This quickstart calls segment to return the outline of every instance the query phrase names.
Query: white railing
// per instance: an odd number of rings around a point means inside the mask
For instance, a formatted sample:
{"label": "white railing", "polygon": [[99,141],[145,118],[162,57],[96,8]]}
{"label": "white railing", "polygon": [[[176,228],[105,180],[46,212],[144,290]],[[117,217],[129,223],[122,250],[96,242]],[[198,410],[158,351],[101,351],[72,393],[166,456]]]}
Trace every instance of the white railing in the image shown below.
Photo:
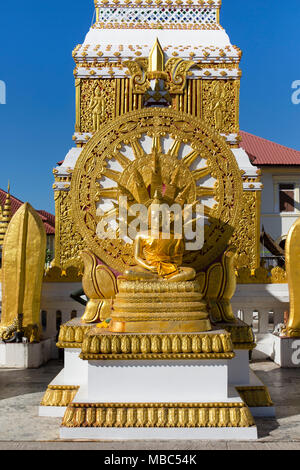
{"label": "white railing", "polygon": [[289,310],[289,299],[288,284],[248,284],[246,285],[238,285],[236,293],[232,300],[232,304],[235,315],[246,323],[253,327],[255,333],[264,334],[272,332],[275,326],[283,322],[284,312]]}

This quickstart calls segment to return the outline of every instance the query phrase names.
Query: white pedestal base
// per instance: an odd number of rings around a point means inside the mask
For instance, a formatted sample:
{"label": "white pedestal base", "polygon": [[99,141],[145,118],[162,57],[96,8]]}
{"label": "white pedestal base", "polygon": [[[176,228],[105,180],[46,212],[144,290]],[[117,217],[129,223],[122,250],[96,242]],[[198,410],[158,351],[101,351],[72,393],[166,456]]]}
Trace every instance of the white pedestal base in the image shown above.
{"label": "white pedestal base", "polygon": [[55,345],[55,337],[41,341],[40,343],[26,344],[6,343],[0,342],[0,367],[7,368],[18,368],[22,369],[33,368],[37,368],[46,363],[53,358],[57,358],[57,349]]}
{"label": "white pedestal base", "polygon": [[[138,403],[144,408],[152,404],[156,406],[161,403],[168,407],[191,406],[220,408],[245,406],[236,387],[263,387],[262,383],[249,367],[249,350],[235,350],[235,359],[189,360],[83,360],[79,358],[80,349],[65,349],[65,369],[54,379],[50,385],[62,387],[79,386],[72,404],[86,410],[95,407],[108,407],[117,403],[125,409],[132,407],[139,408]],[[114,427],[107,427],[103,424],[92,423],[78,427],[74,421],[74,428],[68,420],[65,426],[61,426],[60,439],[117,440],[173,439],[206,440],[257,440],[257,426],[245,427],[228,427],[217,427],[219,423],[213,424],[214,427],[147,427],[147,421],[140,427],[125,427],[125,422],[119,428],[116,422]],[[42,406],[39,410],[39,416],[56,417],[63,417],[67,408],[63,406]],[[274,407],[250,407],[250,411],[254,417],[275,417]],[[181,426],[178,421],[174,425]]]}
{"label": "white pedestal base", "polygon": [[257,432],[257,428],[255,426],[247,428],[61,428],[60,433],[60,438],[63,439],[110,440],[171,440],[246,440],[256,440],[258,437]]}
{"label": "white pedestal base", "polygon": [[218,402],[227,401],[228,393],[228,361],[224,360],[194,360],[168,361],[164,360],[108,361],[88,361],[88,380],[87,385],[88,395],[81,398],[81,392],[76,398],[76,402],[117,403],[179,403]]}
{"label": "white pedestal base", "polygon": [[[203,408],[234,408],[238,410],[246,406],[235,388],[229,385],[229,368],[234,367],[231,376],[232,381],[238,374],[238,368],[244,366],[247,356],[243,353],[237,355],[236,362],[232,365],[232,359],[192,360],[100,360],[81,361],[86,363],[85,373],[87,378],[86,384],[82,384],[73,402],[78,409],[107,408],[116,403],[126,411],[129,407],[146,409],[162,403],[162,407],[180,409],[180,407]],[[120,427],[115,422],[115,427],[109,427],[90,422],[79,427],[75,424],[62,426],[60,432],[61,439],[129,440],[146,439],[170,439],[249,440],[257,440],[257,431],[256,426],[247,427],[229,427],[218,427],[218,421],[210,425],[206,424],[202,427],[188,427],[187,421],[183,428],[176,419],[175,424],[179,427],[147,427],[148,418],[146,418],[141,428],[131,424],[126,427],[125,421]],[[249,382],[249,370],[241,376],[241,382]],[[66,385],[66,373],[63,379]],[[72,357],[67,352],[68,360]]]}
{"label": "white pedestal base", "polygon": [[[71,386],[81,386],[74,399],[78,403],[106,402],[110,403],[125,402],[178,402],[217,402],[240,401],[235,386],[255,386],[260,387],[264,385],[249,367],[249,355],[248,350],[237,350],[235,359],[227,361],[180,361],[184,363],[190,363],[184,372],[183,365],[177,360],[174,368],[169,361],[144,361],[143,368],[140,361],[103,361],[93,362],[84,361],[79,358],[80,349],[65,349],[65,367],[50,385]],[[39,411],[39,416],[56,417],[62,417],[67,407],[40,406]],[[256,407],[249,409],[254,417],[275,417],[275,407]],[[152,380],[145,376],[146,371],[151,376]],[[209,383],[209,379],[214,382],[214,387]],[[154,367],[157,362],[159,367]],[[182,380],[182,372],[185,376]],[[193,384],[192,388],[187,384]],[[206,381],[202,380],[205,375]],[[143,399],[147,395],[147,400]]]}

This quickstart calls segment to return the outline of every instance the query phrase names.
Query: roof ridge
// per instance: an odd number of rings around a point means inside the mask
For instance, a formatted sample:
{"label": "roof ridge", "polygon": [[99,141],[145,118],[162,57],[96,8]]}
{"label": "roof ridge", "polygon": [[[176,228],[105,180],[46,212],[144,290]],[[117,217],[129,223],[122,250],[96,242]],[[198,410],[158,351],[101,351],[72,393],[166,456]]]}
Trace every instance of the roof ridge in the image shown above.
{"label": "roof ridge", "polygon": [[[39,213],[44,219],[48,220],[47,217],[48,216],[55,218],[55,215],[43,209],[35,209],[37,213]],[[24,204],[24,201],[21,200],[10,193],[11,200],[13,200],[22,205]],[[8,193],[8,191],[4,190],[1,188],[0,189],[0,194],[2,191],[3,195],[7,195]]]}
{"label": "roof ridge", "polygon": [[[300,150],[295,149],[287,146],[285,145],[280,144],[273,141],[256,135],[248,132],[246,131],[240,130],[241,134],[245,134],[265,142],[269,144],[272,144],[278,147],[280,147],[289,151],[291,151],[296,152],[300,154]],[[242,142],[241,143],[242,145]]]}
{"label": "roof ridge", "polygon": [[[24,202],[16,197],[14,196],[10,193],[10,197],[14,199],[14,200],[20,202],[18,203],[24,204]],[[6,196],[8,193],[8,191],[6,191],[1,188],[0,187],[0,191],[2,191]]]}

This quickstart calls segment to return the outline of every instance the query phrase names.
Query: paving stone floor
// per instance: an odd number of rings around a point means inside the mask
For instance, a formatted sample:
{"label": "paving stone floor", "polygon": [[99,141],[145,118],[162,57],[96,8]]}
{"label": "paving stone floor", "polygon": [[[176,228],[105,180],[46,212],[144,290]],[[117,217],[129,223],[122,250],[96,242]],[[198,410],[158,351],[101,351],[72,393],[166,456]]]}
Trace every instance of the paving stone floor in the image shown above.
{"label": "paving stone floor", "polygon": [[38,407],[46,387],[64,365],[59,361],[52,361],[40,369],[26,370],[0,369],[0,450],[7,449],[70,449],[137,450],[169,450],[176,449],[181,450],[220,449],[262,449],[266,450],[275,449],[300,449],[300,369],[281,369],[272,362],[261,361],[252,363],[251,367],[264,383],[268,386],[276,408],[276,419],[256,419],[260,439],[254,443],[230,442],[180,441],[151,441],[93,442],[65,442],[59,440],[59,427],[62,419],[52,418],[38,418]]}

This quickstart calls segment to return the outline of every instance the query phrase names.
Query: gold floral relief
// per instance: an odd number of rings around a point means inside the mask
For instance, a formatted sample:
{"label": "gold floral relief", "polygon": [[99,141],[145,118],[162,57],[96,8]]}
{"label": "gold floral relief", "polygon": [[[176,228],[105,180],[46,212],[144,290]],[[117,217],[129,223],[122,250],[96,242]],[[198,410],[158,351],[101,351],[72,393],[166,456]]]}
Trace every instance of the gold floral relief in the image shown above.
{"label": "gold floral relief", "polygon": [[240,83],[235,80],[203,80],[202,89],[202,94],[203,118],[206,122],[206,123],[219,132],[230,133],[235,133],[239,131],[238,120],[238,105],[239,99],[238,92],[239,94],[238,85]]}
{"label": "gold floral relief", "polygon": [[54,265],[65,269],[68,267],[73,266],[80,267],[82,263],[79,257],[79,252],[85,248],[84,240],[76,228],[71,213],[70,193],[67,191],[60,191],[55,193],[56,232],[55,256]]}
{"label": "gold floral relief", "polygon": [[260,198],[257,192],[248,192],[243,192],[242,207],[242,212],[237,229],[231,240],[231,244],[237,248],[236,265],[238,269],[245,267],[252,269],[258,268],[260,264],[259,248],[260,244],[259,240],[260,232],[259,204]]}
{"label": "gold floral relief", "polygon": [[98,131],[103,123],[114,117],[115,103],[115,95],[116,83],[115,79],[83,79],[81,82],[80,116],[81,128],[81,132],[94,132]]}

